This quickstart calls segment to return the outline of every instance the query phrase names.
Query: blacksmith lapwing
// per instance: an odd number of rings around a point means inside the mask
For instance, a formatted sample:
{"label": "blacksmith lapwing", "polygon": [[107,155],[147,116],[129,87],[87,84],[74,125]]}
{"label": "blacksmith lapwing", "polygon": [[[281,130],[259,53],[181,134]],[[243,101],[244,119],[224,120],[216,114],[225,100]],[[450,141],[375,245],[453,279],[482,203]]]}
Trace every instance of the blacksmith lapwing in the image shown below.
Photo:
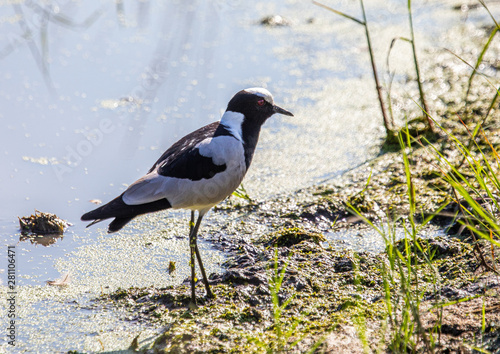
{"label": "blacksmith lapwing", "polygon": [[[191,296],[193,305],[196,305],[195,286],[195,254],[197,259],[206,289],[207,297],[213,297],[197,245],[197,234],[202,218],[212,207],[226,198],[240,185],[250,165],[258,140],[261,127],[269,117],[276,113],[293,116],[290,112],[274,104],[273,98],[270,92],[263,88],[248,88],[237,93],[229,102],[227,108],[220,121],[209,124],[183,137],[163,153],[146,175],[134,182],[119,196],[108,203],[81,216],[82,221],[93,221],[89,226],[109,218],[115,218],[108,226],[108,233],[116,232],[138,215],[170,208],[177,209],[181,208],[191,210],[190,235]],[[194,223],[195,211],[198,211],[198,220]]]}

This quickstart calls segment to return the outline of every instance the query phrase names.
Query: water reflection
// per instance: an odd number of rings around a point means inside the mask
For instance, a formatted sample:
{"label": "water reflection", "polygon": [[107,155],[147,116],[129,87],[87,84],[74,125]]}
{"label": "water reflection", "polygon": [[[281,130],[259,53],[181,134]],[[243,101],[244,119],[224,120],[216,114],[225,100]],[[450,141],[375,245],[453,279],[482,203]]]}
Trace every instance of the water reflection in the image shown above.
{"label": "water reflection", "polygon": [[50,72],[49,34],[48,33],[49,24],[53,24],[57,26],[62,26],[69,29],[84,29],[89,27],[98,19],[102,12],[102,8],[95,11],[80,23],[76,22],[68,16],[61,12],[61,8],[56,4],[45,6],[29,0],[22,2],[13,2],[11,3],[15,16],[15,20],[20,28],[21,32],[16,35],[11,32],[9,36],[9,42],[5,47],[0,50],[0,60],[9,55],[19,46],[26,44],[31,52],[32,58],[38,67],[43,76],[45,84],[48,90],[54,94],[55,87]]}
{"label": "water reflection", "polygon": [[63,239],[63,235],[59,234],[44,234],[46,235],[33,234],[23,233],[19,238],[20,242],[29,241],[35,245],[41,245],[46,247],[55,244],[58,240],[62,240]]}
{"label": "water reflection", "polygon": [[[113,194],[120,190],[123,184],[135,179],[137,171],[146,171],[162,150],[172,144],[176,137],[218,118],[229,95],[242,88],[241,82],[268,68],[266,61],[270,54],[261,57],[263,64],[249,65],[254,59],[236,54],[242,49],[251,46],[252,33],[248,32],[235,36],[234,29],[251,15],[245,13],[235,17],[237,1],[227,5],[221,1],[169,1],[158,3],[147,1],[120,1],[105,3],[98,1],[67,1],[46,3],[27,0],[0,3],[0,37],[8,39],[0,45],[0,59],[2,63],[0,98],[6,107],[0,115],[5,125],[0,137],[7,147],[2,157],[7,168],[0,172],[5,202],[0,208],[7,220],[15,220],[15,213],[24,214],[26,207],[43,209],[49,205],[53,211],[93,196],[103,198],[102,193]],[[97,190],[88,182],[104,180],[106,189]],[[72,219],[87,207],[82,206],[80,210],[67,209]],[[135,166],[130,166],[130,160],[140,155]],[[260,85],[259,80],[252,80],[252,85]],[[109,170],[110,160],[114,168]]]}

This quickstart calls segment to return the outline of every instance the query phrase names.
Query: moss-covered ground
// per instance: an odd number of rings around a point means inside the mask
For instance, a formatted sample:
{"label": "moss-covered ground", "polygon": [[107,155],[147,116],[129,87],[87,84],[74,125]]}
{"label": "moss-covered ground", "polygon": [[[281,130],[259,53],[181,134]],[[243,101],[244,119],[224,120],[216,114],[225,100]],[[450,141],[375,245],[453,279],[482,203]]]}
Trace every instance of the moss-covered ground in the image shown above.
{"label": "moss-covered ground", "polygon": [[[401,151],[398,146],[385,146],[378,157],[332,181],[269,200],[258,202],[234,197],[215,209],[216,213],[225,214],[233,221],[217,229],[208,230],[208,239],[228,254],[224,273],[210,275],[215,299],[204,299],[204,287],[200,281],[197,286],[198,308],[189,309],[189,282],[170,288],[123,289],[97,300],[129,309],[131,320],[153,323],[164,327],[163,333],[152,341],[131,343],[131,349],[149,352],[306,352],[310,350],[341,352],[387,351],[394,328],[389,319],[387,303],[387,252],[374,253],[341,249],[328,241],[328,233],[356,229],[361,236],[369,228],[350,210],[352,206],[378,226],[389,221],[407,227],[410,210],[408,184]],[[428,91],[440,92],[444,81],[449,90],[439,98],[443,104],[432,115],[443,129],[436,126],[436,133],[426,141],[422,123],[417,119],[408,124],[413,137],[412,146],[407,148],[416,208],[415,220],[422,221],[447,203],[446,207],[430,223],[442,231],[442,236],[428,238],[424,227],[409,244],[420,243],[420,253],[408,254],[401,241],[395,245],[404,259],[409,260],[419,288],[408,289],[421,299],[418,307],[420,324],[432,339],[434,352],[472,352],[476,350],[500,352],[500,279],[497,272],[500,268],[496,261],[498,250],[485,241],[475,241],[456,219],[460,217],[456,195],[445,181],[435,153],[429,148],[431,144],[451,162],[458,165],[462,158],[448,132],[464,143],[468,143],[469,133],[485,116],[492,97],[484,94],[488,83],[473,86],[470,96],[471,102],[465,110],[461,98],[468,85],[468,75],[457,75],[455,66],[438,60],[425,69],[435,74],[428,79]],[[477,146],[486,150],[498,147],[500,116],[492,111],[483,127],[487,134],[476,139]],[[277,302],[273,302],[271,287],[285,265],[284,277],[278,293]],[[417,343],[406,351],[428,351],[423,344]],[[398,295],[397,276],[390,293]],[[461,171],[473,180],[465,167]],[[403,309],[393,308],[392,315]],[[395,93],[394,100],[404,100]]]}

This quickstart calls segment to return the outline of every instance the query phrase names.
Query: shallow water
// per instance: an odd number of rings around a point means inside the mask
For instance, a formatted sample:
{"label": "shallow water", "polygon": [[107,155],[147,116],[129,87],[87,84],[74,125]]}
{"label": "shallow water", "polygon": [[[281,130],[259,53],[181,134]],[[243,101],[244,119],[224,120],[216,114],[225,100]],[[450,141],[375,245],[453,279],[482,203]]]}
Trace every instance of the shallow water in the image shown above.
{"label": "shallow water", "polygon": [[[0,1],[0,101],[2,105],[0,139],[5,149],[0,153],[0,230],[3,245],[16,245],[21,327],[18,333],[18,350],[114,350],[127,347],[141,326],[134,325],[133,330],[121,318],[117,309],[93,310],[81,305],[99,294],[121,287],[176,284],[187,278],[187,212],[164,213],[142,218],[124,231],[108,237],[103,223],[86,230],[78,217],[95,206],[90,199],[110,200],[146,171],[165,149],[185,134],[219,118],[232,94],[251,85],[267,87],[281,106],[293,112],[295,117],[275,116],[264,126],[255,159],[244,184],[251,197],[263,199],[330,179],[376,155],[383,131],[361,28],[307,2],[293,1],[258,2],[250,9],[247,2],[155,1],[123,2],[122,8],[112,2],[67,0],[40,5],[30,1]],[[437,46],[450,39],[444,34],[455,25],[487,20],[487,16],[478,11],[465,14],[451,10],[453,2],[430,1],[414,7],[416,35],[422,47]],[[390,39],[407,31],[405,8],[396,1],[373,1],[369,9],[377,60],[383,64]],[[73,223],[62,239],[47,247],[20,240],[17,216],[30,215],[35,209],[53,213]],[[225,257],[202,241],[203,253],[210,273],[218,271]],[[290,26],[271,28],[259,26],[258,20],[269,14],[279,14],[292,21]],[[394,68],[403,72],[408,68],[408,48],[401,46],[393,53]],[[45,282],[70,272],[72,285],[63,289],[48,287]],[[345,0],[336,8],[355,14],[360,9]],[[168,276],[165,268],[171,259],[178,265],[174,276]],[[115,326],[129,336],[112,331]]]}
{"label": "shallow water", "polygon": [[[389,233],[386,225],[379,225],[381,232],[384,232],[384,237],[376,230],[365,226],[360,229],[352,228],[346,231],[327,232],[325,235],[327,241],[324,244],[324,246],[329,246],[335,249],[342,250],[349,249],[358,252],[366,251],[369,252],[378,253],[382,252],[386,249],[385,236],[389,241],[392,237]],[[418,232],[418,237],[425,238],[431,238],[445,235],[442,229],[435,228],[426,228],[426,230],[422,232]],[[395,240],[400,240],[406,237],[412,239],[411,230],[406,230],[400,226],[391,231]]]}

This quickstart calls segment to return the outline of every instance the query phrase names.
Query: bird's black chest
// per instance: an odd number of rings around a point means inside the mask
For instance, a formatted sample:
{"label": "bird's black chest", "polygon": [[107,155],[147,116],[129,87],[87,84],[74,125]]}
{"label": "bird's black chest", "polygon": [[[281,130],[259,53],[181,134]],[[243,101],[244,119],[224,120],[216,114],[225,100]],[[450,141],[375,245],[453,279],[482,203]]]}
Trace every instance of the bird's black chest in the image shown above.
{"label": "bird's black chest", "polygon": [[257,124],[250,124],[247,122],[243,122],[242,127],[242,134],[244,151],[245,161],[246,168],[248,169],[250,165],[258,142],[260,131],[261,125]]}

